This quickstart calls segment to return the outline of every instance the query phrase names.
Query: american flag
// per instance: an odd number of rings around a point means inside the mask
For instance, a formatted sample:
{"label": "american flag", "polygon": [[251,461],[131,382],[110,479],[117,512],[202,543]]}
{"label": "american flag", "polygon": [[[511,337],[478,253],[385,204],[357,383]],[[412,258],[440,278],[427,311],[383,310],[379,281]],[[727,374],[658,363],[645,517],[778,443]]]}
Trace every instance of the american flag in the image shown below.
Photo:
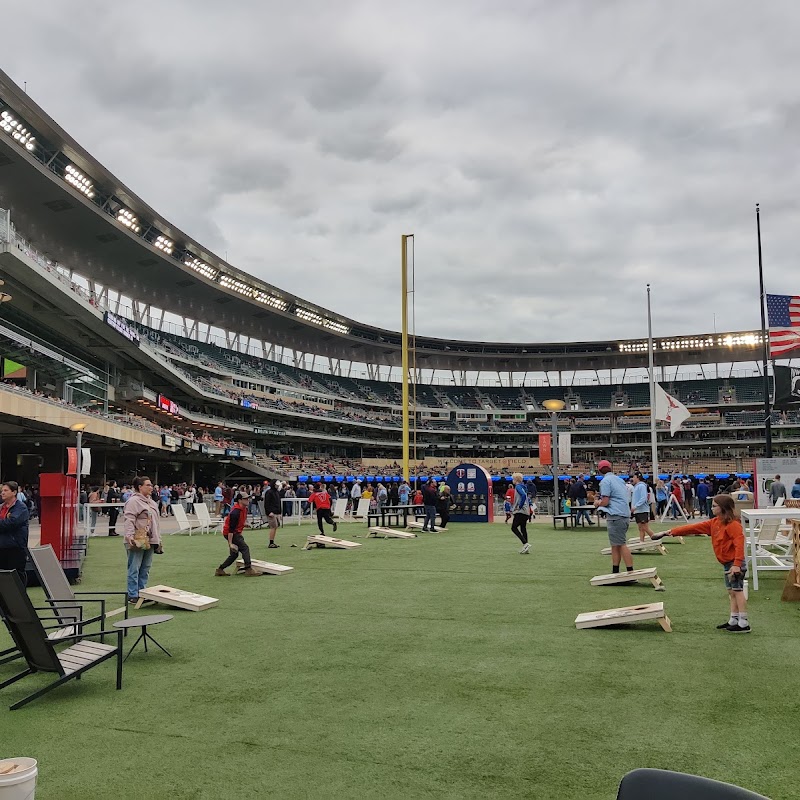
{"label": "american flag", "polygon": [[783,357],[795,349],[800,349],[800,296],[774,295],[767,294],[767,301],[770,353],[771,358]]}

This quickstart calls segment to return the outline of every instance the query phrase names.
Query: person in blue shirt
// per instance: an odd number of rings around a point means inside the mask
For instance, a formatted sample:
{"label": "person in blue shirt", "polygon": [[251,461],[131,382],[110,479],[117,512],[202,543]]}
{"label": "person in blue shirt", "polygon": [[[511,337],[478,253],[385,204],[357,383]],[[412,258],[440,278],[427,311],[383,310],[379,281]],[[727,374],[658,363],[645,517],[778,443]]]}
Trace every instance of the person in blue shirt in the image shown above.
{"label": "person in blue shirt", "polygon": [[650,520],[650,506],[648,500],[648,487],[641,474],[638,471],[631,476],[631,483],[633,487],[633,491],[631,501],[631,507],[639,532],[640,541],[644,542],[647,536],[652,537],[653,533],[649,526]]}
{"label": "person in blue shirt", "polygon": [[512,477],[512,481],[515,492],[511,508],[512,520],[511,530],[523,545],[520,554],[528,554],[530,551],[530,545],[528,541],[527,524],[530,516],[529,501],[527,493],[523,483],[523,477],[521,473],[515,472]]}
{"label": "person in blue shirt", "polygon": [[696,490],[696,494],[701,515],[704,515],[711,518],[711,493],[709,485],[705,480],[701,480],[698,484]]}
{"label": "person in blue shirt", "polygon": [[791,491],[791,497],[794,499],[800,499],[800,478],[796,478]]}
{"label": "person in blue shirt", "polygon": [[594,503],[595,507],[606,509],[609,544],[611,545],[612,573],[618,573],[620,569],[620,562],[624,561],[627,571],[633,571],[633,561],[631,552],[627,545],[627,533],[629,525],[631,509],[629,503],[628,490],[624,481],[613,473],[611,462],[607,460],[601,460],[598,464],[598,472],[603,476],[600,482],[599,491],[600,496]]}

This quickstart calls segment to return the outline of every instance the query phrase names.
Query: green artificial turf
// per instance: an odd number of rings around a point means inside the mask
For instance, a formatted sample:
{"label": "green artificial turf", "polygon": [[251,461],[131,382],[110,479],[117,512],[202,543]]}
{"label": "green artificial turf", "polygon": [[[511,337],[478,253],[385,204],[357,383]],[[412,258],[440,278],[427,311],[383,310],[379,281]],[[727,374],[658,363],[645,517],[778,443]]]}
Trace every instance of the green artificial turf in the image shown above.
{"label": "green artificial turf", "polygon": [[[452,531],[407,541],[364,539],[364,525],[342,525],[338,535],[364,543],[354,551],[300,549],[310,528],[286,527],[279,533],[280,550],[266,550],[266,531],[247,533],[254,556],[296,567],[287,577],[215,578],[212,571],[227,553],[222,536],[167,537],[164,556],[156,556],[150,580],[221,598],[217,608],[198,613],[155,607],[175,617],[151,631],[174,656],[138,651],[125,663],[123,691],[114,691],[112,661],[16,712],[7,706],[49,678],[35,675],[0,692],[0,755],[29,755],[40,761],[38,800],[183,798],[614,798],[621,775],[639,766],[675,769],[731,781],[776,799],[796,796],[796,771],[791,753],[798,712],[793,680],[799,657],[800,605],[779,602],[784,573],[770,574],[749,600],[753,634],[737,636],[714,630],[728,616],[721,572],[706,538],[668,544],[669,555],[636,556],[636,566],[656,565],[668,591],[656,594],[650,586],[594,588],[588,578],[610,571],[604,530],[555,531],[548,525],[532,525],[532,554],[523,557],[507,526],[451,524]],[[675,631],[667,635],[654,621],[618,628],[576,631],[573,620],[579,612],[664,600]],[[124,588],[125,556],[119,540],[91,539],[81,590]],[[14,674],[15,664],[0,665],[0,680]]]}

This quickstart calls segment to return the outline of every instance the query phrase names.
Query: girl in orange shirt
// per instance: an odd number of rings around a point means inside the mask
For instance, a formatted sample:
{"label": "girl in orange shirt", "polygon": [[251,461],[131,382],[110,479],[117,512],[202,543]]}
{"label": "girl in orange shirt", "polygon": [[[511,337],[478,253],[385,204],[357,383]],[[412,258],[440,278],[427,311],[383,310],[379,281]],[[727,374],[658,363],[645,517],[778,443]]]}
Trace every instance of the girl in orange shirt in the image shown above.
{"label": "girl in orange shirt", "polygon": [[717,626],[718,629],[736,633],[748,633],[751,629],[749,623],[744,592],[744,581],[746,573],[745,541],[741,523],[735,514],[735,504],[730,495],[723,494],[713,498],[711,508],[713,517],[706,521],[674,528],[660,535],[656,534],[652,539],[659,539],[665,536],[710,535],[715,555],[724,568],[725,584],[730,600],[730,618],[727,622]]}

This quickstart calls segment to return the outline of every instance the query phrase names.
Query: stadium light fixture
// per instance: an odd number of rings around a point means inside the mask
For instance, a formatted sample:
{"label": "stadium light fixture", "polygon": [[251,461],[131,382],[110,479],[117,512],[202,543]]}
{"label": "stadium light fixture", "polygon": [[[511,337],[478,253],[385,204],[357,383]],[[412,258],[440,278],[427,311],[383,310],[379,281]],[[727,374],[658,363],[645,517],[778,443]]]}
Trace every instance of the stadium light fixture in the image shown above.
{"label": "stadium light fixture", "polygon": [[184,261],[185,265],[198,272],[211,280],[215,280],[220,272],[205,262],[195,257],[190,253],[187,252]]}
{"label": "stadium light fixture", "polygon": [[4,110],[0,115],[0,127],[15,140],[28,151],[32,151],[35,147],[35,138],[29,130],[25,127],[21,121],[16,118],[8,111]]}
{"label": "stadium light fixture", "polygon": [[323,327],[334,331],[338,333],[349,334],[350,330],[349,326],[343,324],[339,322],[326,318],[323,323]]}
{"label": "stadium light fixture", "polygon": [[174,246],[174,242],[173,242],[163,235],[158,235],[154,242],[154,246],[169,255],[171,255],[173,251]]}
{"label": "stadium light fixture", "polygon": [[222,287],[230,289],[248,297],[252,297],[254,290],[252,286],[229,275],[222,274],[219,279],[219,282]]}
{"label": "stadium light fixture", "polygon": [[117,213],[117,220],[135,233],[139,233],[141,230],[138,219],[134,214],[126,209],[121,208]]}
{"label": "stadium light fixture", "polygon": [[289,303],[281,298],[261,290],[255,290],[254,295],[254,299],[263,304],[285,311],[289,308]]}
{"label": "stadium light fixture", "polygon": [[319,325],[323,325],[323,317],[312,310],[301,307],[297,307],[295,311],[296,316],[304,320],[312,322]]}
{"label": "stadium light fixture", "polygon": [[67,165],[65,172],[65,180],[91,200],[94,196],[94,187],[89,178],[72,165]]}

